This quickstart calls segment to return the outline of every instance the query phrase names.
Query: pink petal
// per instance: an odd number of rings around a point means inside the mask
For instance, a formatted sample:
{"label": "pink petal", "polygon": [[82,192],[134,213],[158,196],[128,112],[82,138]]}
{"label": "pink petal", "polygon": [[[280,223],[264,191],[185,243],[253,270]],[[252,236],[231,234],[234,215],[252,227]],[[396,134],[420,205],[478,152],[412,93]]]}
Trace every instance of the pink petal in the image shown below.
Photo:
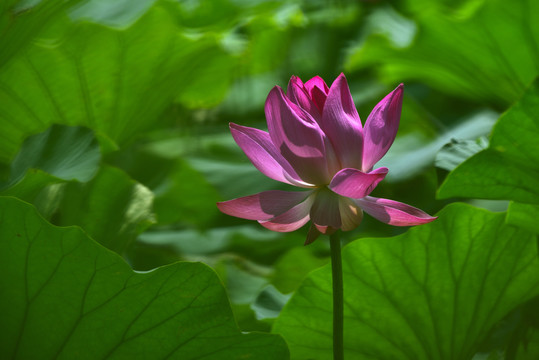
{"label": "pink petal", "polygon": [[431,222],[437,218],[429,215],[421,210],[409,205],[388,199],[377,198],[368,196],[364,198],[356,200],[355,201],[363,210],[378,220],[387,224],[397,226],[410,226],[419,225]]}
{"label": "pink petal", "polygon": [[299,192],[293,192],[273,190],[267,191],[252,195],[231,200],[217,203],[217,206],[222,213],[237,217],[252,220],[268,220],[274,217],[282,214],[293,208],[304,201],[313,191]]}
{"label": "pink petal", "polygon": [[336,232],[338,229],[332,227],[327,225],[324,226],[313,223],[314,228],[316,229],[318,233],[326,235],[330,235]]}
{"label": "pink petal", "polygon": [[318,76],[316,76],[306,82],[304,86],[307,92],[310,96],[313,101],[316,105],[320,113],[322,113],[329,89],[323,79]]}
{"label": "pink petal", "polygon": [[317,106],[313,101],[305,88],[303,83],[299,77],[292,76],[289,82],[287,92],[287,97],[294,103],[308,112],[315,120],[320,119],[321,115],[321,112]]}
{"label": "pink petal", "polygon": [[329,91],[329,88],[323,79],[319,76],[315,76],[307,81],[304,86],[305,86],[306,90],[310,93],[314,90],[312,89],[318,88],[322,93],[327,95]]}
{"label": "pink petal", "polygon": [[287,211],[266,221],[259,220],[259,223],[263,226],[273,231],[282,232],[290,232],[299,229],[309,221],[309,213],[314,200],[314,196],[309,196],[302,202],[296,205]]}
{"label": "pink petal", "polygon": [[319,88],[315,87],[311,92],[310,95],[318,110],[320,114],[323,112],[324,105],[327,98],[327,95],[322,92]]}
{"label": "pink petal", "polygon": [[326,161],[326,147],[328,143],[325,139],[325,134],[320,130],[319,126],[312,116],[285,97],[281,88],[276,85],[270,92],[266,101],[265,110],[270,137],[273,143],[303,181],[312,184],[321,184],[328,183],[330,179]]}
{"label": "pink petal", "polygon": [[320,190],[315,193],[315,200],[311,209],[310,216],[312,221],[317,227],[319,231],[325,233],[325,227],[329,227],[335,229],[341,228],[342,223],[339,208],[339,196],[328,189],[321,188]]}
{"label": "pink petal", "polygon": [[345,76],[341,73],[331,86],[323,110],[320,126],[329,138],[334,148],[336,155],[340,162],[341,168],[361,168],[363,143],[362,130],[361,122],[351,95],[349,89]]}
{"label": "pink petal", "polygon": [[301,187],[309,187],[309,185],[301,181],[295,171],[276,149],[272,142],[268,133],[258,129],[241,126],[230,122],[231,134],[238,145],[244,152],[256,168],[265,175],[275,180]]}
{"label": "pink petal", "polygon": [[363,156],[362,171],[370,171],[374,165],[384,156],[394,141],[398,128],[401,114],[403,91],[403,84],[400,84],[395,90],[390,93],[382,100],[378,103],[370,114],[366,122],[364,130]]}
{"label": "pink petal", "polygon": [[375,170],[369,173],[365,173],[359,170],[350,168],[343,169],[334,176],[329,186],[330,189],[336,193],[343,196],[356,199],[362,198],[370,194],[374,188],[378,185],[378,183],[384,179],[388,172],[388,169],[383,167]]}

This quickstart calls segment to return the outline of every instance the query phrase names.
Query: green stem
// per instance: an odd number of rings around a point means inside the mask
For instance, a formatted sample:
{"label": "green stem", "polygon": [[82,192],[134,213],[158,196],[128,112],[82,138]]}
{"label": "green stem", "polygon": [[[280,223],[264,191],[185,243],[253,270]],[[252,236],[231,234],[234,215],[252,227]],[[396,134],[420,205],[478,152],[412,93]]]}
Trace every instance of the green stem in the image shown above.
{"label": "green stem", "polygon": [[342,270],[341,245],[338,232],[336,232],[330,236],[330,246],[331,252],[332,274],[333,296],[333,350],[334,360],[344,360],[343,337],[343,281]]}

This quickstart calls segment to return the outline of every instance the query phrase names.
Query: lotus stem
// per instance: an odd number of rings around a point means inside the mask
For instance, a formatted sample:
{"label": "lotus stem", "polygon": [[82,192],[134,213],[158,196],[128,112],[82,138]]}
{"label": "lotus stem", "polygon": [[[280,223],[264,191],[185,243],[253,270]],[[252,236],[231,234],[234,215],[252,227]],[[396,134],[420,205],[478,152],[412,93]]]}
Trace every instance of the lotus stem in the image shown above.
{"label": "lotus stem", "polygon": [[344,360],[343,337],[343,281],[342,268],[341,245],[339,234],[337,230],[334,234],[330,235],[330,245],[332,269],[333,302],[333,356],[334,360]]}

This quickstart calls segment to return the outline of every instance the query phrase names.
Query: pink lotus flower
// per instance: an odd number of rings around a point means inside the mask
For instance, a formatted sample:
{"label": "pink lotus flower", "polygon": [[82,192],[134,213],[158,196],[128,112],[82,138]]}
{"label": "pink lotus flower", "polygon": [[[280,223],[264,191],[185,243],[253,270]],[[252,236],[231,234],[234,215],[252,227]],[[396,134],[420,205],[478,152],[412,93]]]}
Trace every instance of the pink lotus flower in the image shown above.
{"label": "pink lotus flower", "polygon": [[265,104],[268,132],[231,123],[230,127],[233,138],[258,170],[272,179],[306,189],[302,192],[268,191],[216,204],[222,212],[232,216],[258,221],[261,225],[273,231],[288,232],[296,230],[311,220],[312,224],[305,244],[309,244],[317,238],[320,233],[330,234],[339,229],[346,231],[356,228],[362,220],[364,211],[380,221],[394,226],[407,226],[424,224],[437,219],[416,208],[396,201],[368,196],[386,175],[389,169],[382,167],[373,170],[373,166],[384,156],[394,141],[399,124],[402,104],[403,84],[400,85],[377,104],[369,116],[363,128],[348,87],[345,76],[341,73],[329,88],[323,80],[317,76],[304,83],[297,76],[290,79],[286,96],[280,86],[275,86],[270,92]]}

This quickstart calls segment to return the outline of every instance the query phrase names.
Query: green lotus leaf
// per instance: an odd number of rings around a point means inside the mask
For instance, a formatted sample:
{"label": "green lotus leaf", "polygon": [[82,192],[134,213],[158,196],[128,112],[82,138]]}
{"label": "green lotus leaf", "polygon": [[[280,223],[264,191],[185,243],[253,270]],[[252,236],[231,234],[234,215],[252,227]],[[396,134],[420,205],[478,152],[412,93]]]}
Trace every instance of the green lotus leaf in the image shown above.
{"label": "green lotus leaf", "polygon": [[539,234],[539,222],[536,220],[539,219],[539,204],[526,204],[515,202],[511,202],[508,209],[506,219],[507,223],[521,227],[529,231]]}
{"label": "green lotus leaf", "polygon": [[11,164],[10,178],[5,182],[0,184],[0,194],[16,196],[30,202],[46,186],[50,184],[75,180],[81,182],[87,182],[96,174],[101,157],[98,141],[90,129],[82,127],[72,127],[60,125],[54,125],[43,132],[29,137],[25,140],[19,152]]}
{"label": "green lotus leaf", "polygon": [[[513,309],[539,294],[539,263],[536,238],[529,233],[505,224],[505,214],[491,212],[462,204],[452,204],[440,212],[437,220],[429,224],[413,228],[401,235],[390,238],[363,238],[351,243],[343,249],[344,294],[344,336],[345,358],[354,359],[471,359],[491,328]],[[332,359],[332,302],[331,269],[329,265],[310,274],[282,311],[272,331],[283,336],[289,345],[292,359]]]}
{"label": "green lotus leaf", "polygon": [[99,242],[104,246],[118,253],[122,254],[141,232],[156,221],[152,208],[154,196],[150,190],[141,184],[133,180],[122,170],[108,166],[103,166],[93,180],[87,183],[70,183],[66,185],[58,211],[56,224],[64,226],[77,225],[83,228],[91,237]]}
{"label": "green lotus leaf", "polygon": [[539,11],[539,2],[533,1],[478,0],[459,6],[455,2],[423,0],[402,1],[405,16],[388,6],[376,8],[365,22],[364,35],[350,54],[345,66],[349,71],[375,67],[387,82],[418,81],[445,93],[464,99],[487,102],[502,110],[520,97],[528,85],[539,73],[536,60],[539,55],[539,22],[536,15]]}
{"label": "green lotus leaf", "polygon": [[242,334],[237,328],[224,289],[215,273],[205,264],[181,262],[143,273],[135,272],[116,254],[100,246],[77,227],[59,228],[51,225],[41,218],[31,206],[15,198],[1,197],[0,202],[0,315],[2,321],[2,335],[0,339],[0,353],[11,359],[118,359],[135,358],[158,359],[172,358],[193,359],[287,359],[289,354],[284,341],[277,335],[255,333]]}
{"label": "green lotus leaf", "polygon": [[45,30],[59,18],[65,15],[68,8],[81,2],[81,0],[19,0],[5,0],[0,3],[0,50],[0,67],[3,66],[28,46],[35,37]]}
{"label": "green lotus leaf", "polygon": [[[211,74],[207,74],[208,62],[215,57],[226,56],[214,36],[196,36],[182,34],[172,10],[156,4],[131,26],[123,30],[110,28],[91,22],[58,24],[59,29],[47,37],[35,42],[16,58],[0,70],[0,124],[3,130],[0,135],[0,161],[5,162],[9,161],[26,135],[44,130],[53,123],[69,125],[84,125],[95,131],[106,141],[122,145],[150,128],[154,129],[164,122],[161,118],[164,111],[183,93],[189,93],[191,85],[204,81],[215,72],[229,74],[230,66],[227,62],[222,70],[217,64]],[[207,96],[215,102],[216,93],[211,89],[206,89]],[[218,86],[219,95],[223,92],[222,86]],[[199,103],[204,101],[204,97],[199,97]]]}
{"label": "green lotus leaf", "polygon": [[523,203],[534,204],[539,204],[539,153],[537,146],[537,141],[539,133],[539,80],[536,80],[520,100],[504,114],[499,119],[493,130],[488,148],[474,155],[454,169],[447,177],[438,190],[438,197],[445,198],[457,196],[475,198],[512,200]]}

